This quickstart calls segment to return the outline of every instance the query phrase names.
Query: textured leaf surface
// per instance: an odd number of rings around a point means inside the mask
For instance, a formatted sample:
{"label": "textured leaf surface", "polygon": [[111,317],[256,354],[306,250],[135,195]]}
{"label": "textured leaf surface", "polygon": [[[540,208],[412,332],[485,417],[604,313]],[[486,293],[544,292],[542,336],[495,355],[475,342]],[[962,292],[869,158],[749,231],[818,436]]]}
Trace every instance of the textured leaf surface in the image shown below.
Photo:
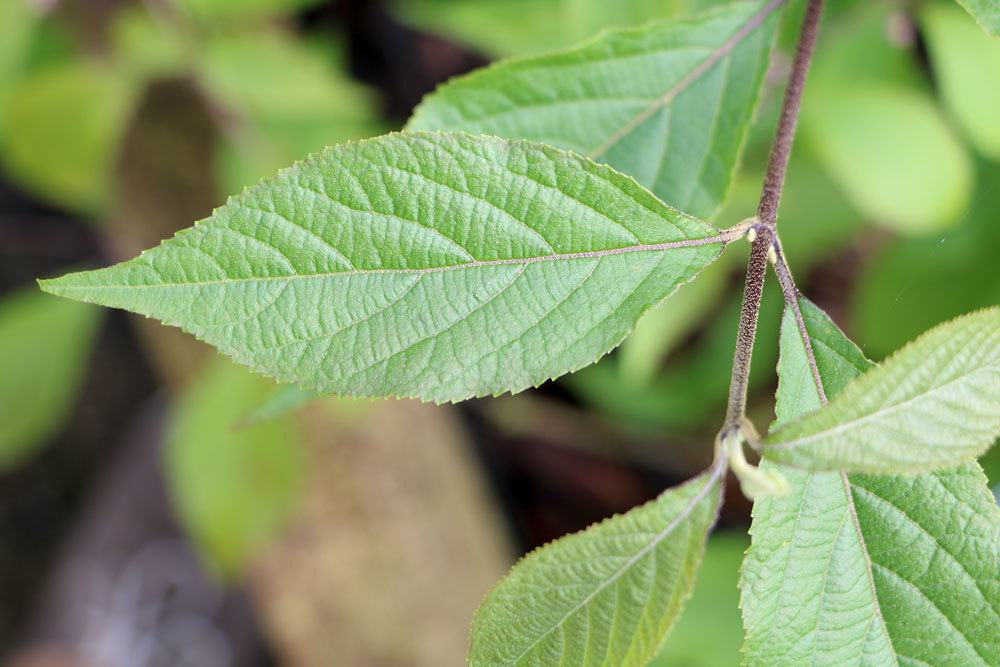
{"label": "textured leaf surface", "polygon": [[72,275],[42,283],[46,291],[138,312],[184,328],[258,371],[312,390],[359,396],[406,395],[441,401],[520,390],[589,364],[619,343],[642,313],[717,257],[727,236],[703,222],[670,209],[631,180],[606,167],[549,147],[497,139],[432,133],[404,133],[328,149],[241,194],[204,221],[133,260],[108,269]]}
{"label": "textured leaf surface", "polygon": [[1000,5],[994,0],[958,0],[959,4],[965,8],[976,20],[983,28],[987,32],[995,36],[1000,36]]}
{"label": "textured leaf surface", "polygon": [[844,470],[873,473],[916,472],[950,467],[974,459],[988,449],[1000,432],[1000,309],[992,308],[958,318],[928,332],[846,387],[842,394],[822,408],[769,434],[762,443],[763,456],[782,463],[818,470]]}
{"label": "textured leaf surface", "polygon": [[264,423],[242,426],[239,421],[273,389],[272,383],[218,357],[182,396],[175,409],[169,427],[165,461],[168,480],[180,518],[205,559],[220,573],[230,576],[237,574],[286,517],[298,493],[303,471],[301,436],[288,419],[273,419]]}
{"label": "textured leaf surface", "polygon": [[[917,476],[848,476],[842,472],[808,472],[763,460],[762,468],[781,472],[794,488],[789,495],[758,500],[753,508],[752,541],[741,574],[741,602],[746,630],[745,660],[750,665],[852,664],[875,665],[993,665],[1000,661],[1000,516],[978,464]],[[818,308],[802,300],[804,315],[827,396],[834,396],[872,365]],[[777,426],[819,408],[820,401],[793,316],[787,312],[782,326]]]}
{"label": "textured leaf surface", "polygon": [[553,55],[503,63],[455,80],[428,97],[416,110],[407,129],[428,130],[458,130],[545,142],[605,162],[634,178],[675,207],[700,217],[712,216],[725,197],[769,61],[774,32],[785,0],[737,3],[697,18],[608,33],[582,47]]}
{"label": "textured leaf surface", "polygon": [[650,503],[532,552],[490,593],[474,620],[470,661],[473,666],[528,665],[604,665],[643,666],[653,657],[691,591],[708,532],[718,513],[723,466],[719,465],[681,486],[667,491]]}

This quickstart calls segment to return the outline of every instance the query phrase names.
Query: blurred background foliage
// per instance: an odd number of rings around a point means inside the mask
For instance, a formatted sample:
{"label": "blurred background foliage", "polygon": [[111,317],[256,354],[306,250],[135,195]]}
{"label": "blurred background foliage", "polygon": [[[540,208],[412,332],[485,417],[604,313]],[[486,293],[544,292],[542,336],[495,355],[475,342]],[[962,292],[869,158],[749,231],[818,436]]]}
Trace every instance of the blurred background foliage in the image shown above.
{"label": "blurred background foliage", "polygon": [[[594,366],[525,394],[452,406],[320,399],[252,375],[178,332],[147,321],[43,295],[33,279],[125,259],[204,216],[229,196],[324,146],[398,129],[421,96],[446,79],[498,58],[561,49],[607,28],[693,14],[718,0],[9,0],[0,3],[0,536],[0,657],[18,664],[160,665],[288,664],[403,665],[463,664],[468,621],[482,596],[519,553],[648,499],[706,466],[727,393],[745,250],[733,249],[700,279],[648,314],[622,348]],[[951,1],[844,0],[829,6],[781,210],[783,242],[802,287],[877,361],[937,322],[1000,300],[1000,39],[988,37]],[[693,599],[655,665],[736,665],[742,636],[735,586],[750,506],[731,488],[719,529],[711,541]],[[731,225],[754,211],[802,4],[792,1],[740,171],[717,225]],[[781,295],[773,283],[766,292],[752,378],[752,410],[759,425],[771,421]],[[993,485],[1000,484],[1000,454],[997,448],[984,463]]]}

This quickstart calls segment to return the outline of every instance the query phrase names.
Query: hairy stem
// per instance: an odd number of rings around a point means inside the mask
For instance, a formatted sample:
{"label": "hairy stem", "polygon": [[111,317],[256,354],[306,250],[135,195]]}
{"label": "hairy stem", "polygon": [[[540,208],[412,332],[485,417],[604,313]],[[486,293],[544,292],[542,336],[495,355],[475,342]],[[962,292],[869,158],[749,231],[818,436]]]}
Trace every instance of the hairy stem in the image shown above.
{"label": "hairy stem", "polygon": [[796,320],[798,330],[803,343],[811,373],[821,401],[824,405],[827,401],[827,397],[814,352],[811,339],[806,326],[799,302],[800,294],[789,268],[779,241],[775,239],[775,257],[774,268],[783,292],[785,302],[791,310]]}
{"label": "hairy stem", "polygon": [[824,0],[810,0],[803,24],[775,137],[772,146],[758,211],[758,224],[747,268],[742,309],[734,359],[726,417],[721,434],[741,429],[745,417],[750,367],[769,255],[778,249],[776,229],[778,208],[795,134],[806,79],[814,50],[820,20],[824,6]]}

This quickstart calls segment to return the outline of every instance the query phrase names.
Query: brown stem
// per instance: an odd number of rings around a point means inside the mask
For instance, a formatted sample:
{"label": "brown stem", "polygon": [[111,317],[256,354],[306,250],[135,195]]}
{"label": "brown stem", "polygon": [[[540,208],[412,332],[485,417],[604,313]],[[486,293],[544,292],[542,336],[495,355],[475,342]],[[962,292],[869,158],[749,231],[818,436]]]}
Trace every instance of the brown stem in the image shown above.
{"label": "brown stem", "polygon": [[769,251],[778,249],[776,229],[777,213],[797,124],[805,83],[814,49],[820,20],[824,6],[824,0],[810,0],[804,20],[776,134],[772,146],[758,211],[759,224],[754,228],[757,232],[748,262],[741,315],[734,359],[726,417],[722,431],[723,435],[741,428],[745,417],[750,367],[767,267]]}

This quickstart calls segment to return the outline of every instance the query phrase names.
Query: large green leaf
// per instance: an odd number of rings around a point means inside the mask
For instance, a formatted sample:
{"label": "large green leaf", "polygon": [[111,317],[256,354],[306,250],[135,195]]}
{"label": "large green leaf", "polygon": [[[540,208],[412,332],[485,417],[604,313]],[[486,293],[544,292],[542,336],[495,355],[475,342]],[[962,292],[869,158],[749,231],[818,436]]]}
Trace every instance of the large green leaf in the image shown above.
{"label": "large green leaf", "polygon": [[41,284],[49,292],[143,313],[184,328],[256,370],[305,388],[358,396],[406,395],[441,401],[520,390],[593,362],[620,342],[642,314],[717,257],[734,232],[719,233],[708,224],[670,209],[627,177],[588,160],[549,147],[492,138],[432,133],[403,133],[328,149],[235,197],[206,220],[131,261],[107,269],[71,275]]}
{"label": "large green leaf", "polygon": [[836,399],[814,412],[773,431],[761,443],[762,454],[772,460],[809,469],[877,473],[916,472],[947,468],[972,460],[989,448],[1000,433],[1000,307],[966,315],[929,331],[850,384]]}
{"label": "large green leaf", "polygon": [[[922,476],[848,476],[842,472],[808,472],[763,460],[762,467],[782,474],[793,487],[789,495],[758,500],[753,508],[752,541],[741,574],[741,602],[747,634],[744,651],[748,665],[850,664],[921,665],[994,665],[1000,661],[1000,514],[977,463]],[[835,396],[872,365],[819,309],[802,299],[801,306],[827,396]],[[782,328],[776,427],[819,408],[820,401],[794,317],[787,311]]]}
{"label": "large green leaf", "polygon": [[645,665],[655,654],[690,593],[708,532],[715,520],[721,498],[721,480],[726,467],[717,463],[712,469],[681,486],[664,492],[659,498],[643,506],[542,547],[525,557],[487,597],[474,620],[470,661],[473,666],[612,665],[625,667]]}
{"label": "large green leaf", "polygon": [[922,7],[920,17],[931,60],[944,103],[961,127],[979,150],[994,159],[1000,159],[1000,39],[992,38],[984,34],[957,8],[950,4],[928,3]]}
{"label": "large green leaf", "polygon": [[694,19],[608,33],[578,48],[552,55],[503,63],[455,80],[439,88],[418,107],[407,129],[458,130],[539,141],[598,159],[631,176],[673,206],[697,216],[710,217],[725,197],[770,59],[772,40],[784,0],[736,3]]}
{"label": "large green leaf", "polygon": [[977,21],[983,28],[987,32],[995,36],[1000,36],[1000,5],[994,0],[957,0]]}
{"label": "large green leaf", "polygon": [[0,471],[19,463],[61,428],[73,404],[85,370],[100,314],[92,307],[53,299],[30,289],[0,300]]}
{"label": "large green leaf", "polygon": [[179,515],[205,560],[220,574],[232,576],[240,571],[286,516],[297,495],[304,470],[298,430],[286,419],[275,419],[252,425],[240,425],[240,420],[274,388],[272,383],[220,358],[214,361],[182,396],[171,417],[165,462],[168,480]]}

